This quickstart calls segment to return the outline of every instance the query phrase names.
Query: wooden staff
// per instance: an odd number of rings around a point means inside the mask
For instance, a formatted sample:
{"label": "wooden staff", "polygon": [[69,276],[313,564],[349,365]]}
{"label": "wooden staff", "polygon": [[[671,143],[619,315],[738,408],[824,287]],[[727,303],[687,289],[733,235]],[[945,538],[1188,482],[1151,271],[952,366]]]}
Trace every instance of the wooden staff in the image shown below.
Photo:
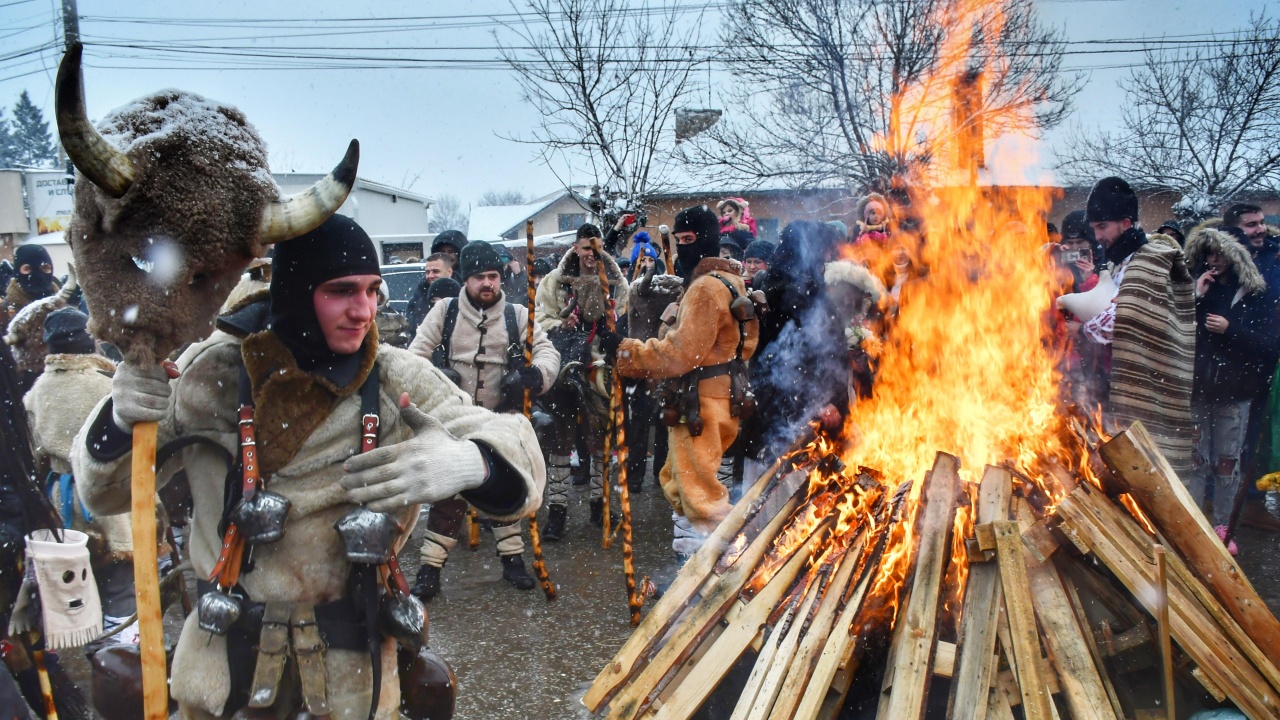
{"label": "wooden staff", "polygon": [[468,507],[466,516],[468,531],[468,548],[476,551],[479,547],[479,530],[478,517],[474,508]]}
{"label": "wooden staff", "polygon": [[[536,288],[533,277],[534,253],[534,224],[531,219],[526,221],[526,273],[528,281],[527,296],[527,311],[525,350],[525,360],[527,368],[533,366],[534,325]],[[528,516],[530,535],[533,552],[533,568],[548,601],[554,601],[557,596],[556,588],[550,579],[543,556],[537,517],[537,507]],[[523,399],[523,413],[527,419],[532,420],[532,391],[525,387]]]}
{"label": "wooden staff", "polygon": [[[620,529],[622,533],[624,576],[632,627],[639,625],[642,600],[636,589],[632,542],[631,513],[627,469],[628,448],[626,442],[622,379],[615,367],[613,371],[610,413],[613,432],[606,433],[602,473],[603,483],[603,531],[602,546],[606,549],[611,547],[612,540],[609,496],[610,492],[610,468],[611,440],[616,432],[616,446],[618,453],[618,480],[620,484],[619,502],[622,515]],[[610,292],[599,238],[593,238],[592,245],[597,255],[597,269],[604,292]],[[616,321],[611,310],[606,316],[606,326],[612,332],[616,332]]]}
{"label": "wooden staff", "polygon": [[158,424],[154,422],[134,423],[132,438],[131,479],[131,525],[134,557],[133,561],[144,701],[144,717],[148,720],[165,720],[168,716],[168,689],[158,572],[155,495],[156,484],[155,469]]}
{"label": "wooden staff", "polygon": [[52,687],[45,659],[45,651],[35,650],[32,653],[32,660],[37,671],[38,681],[42,696],[47,720],[59,720],[53,694]]}

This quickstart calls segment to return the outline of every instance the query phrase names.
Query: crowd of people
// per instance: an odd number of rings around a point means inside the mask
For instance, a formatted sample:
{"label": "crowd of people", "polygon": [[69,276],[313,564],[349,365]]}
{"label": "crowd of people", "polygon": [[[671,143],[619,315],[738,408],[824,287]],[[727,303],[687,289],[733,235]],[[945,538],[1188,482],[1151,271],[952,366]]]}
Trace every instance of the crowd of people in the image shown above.
{"label": "crowd of people", "polygon": [[[330,684],[320,686],[326,708],[366,709],[398,694],[394,672],[360,678],[364,664],[396,666],[395,653],[357,622],[367,587],[343,529],[356,505],[386,515],[400,532],[412,528],[425,506],[420,563],[407,588],[421,602],[439,595],[447,562],[469,520],[489,527],[506,583],[525,592],[538,586],[525,565],[527,517],[545,506],[540,538],[553,543],[588,529],[568,527],[571,496],[585,494],[592,527],[616,521],[604,497],[606,475],[641,493],[656,485],[673,508],[672,550],[679,561],[691,556],[728,512],[739,482],[752,480],[812,429],[839,431],[860,399],[870,398],[895,313],[928,270],[920,258],[928,232],[906,204],[872,192],[858,201],[852,218],[790,221],[775,244],[761,238],[748,201],[736,197],[679,211],[671,227],[644,229],[635,215],[624,214],[610,227],[582,224],[569,250],[528,264],[505,248],[451,231],[436,235],[404,314],[389,310],[374,243],[354,221],[336,215],[251,268],[218,319],[217,332],[161,367],[138,367],[93,338],[75,282],[62,289],[41,247],[19,247],[3,305],[10,345],[35,353],[36,366],[24,368],[3,352],[6,389],[25,396],[25,413],[11,402],[4,418],[7,460],[17,469],[0,488],[0,605],[19,599],[21,540],[33,527],[54,524],[96,537],[92,560],[109,639],[89,646],[93,656],[136,641],[128,522],[131,431],[138,422],[159,422],[161,444],[177,443],[162,495],[169,544],[204,575],[173,661],[172,694],[193,718],[229,714],[275,686],[254,672],[253,654],[276,598],[305,596],[327,644]],[[1063,372],[1068,399],[1100,406],[1109,424],[1141,419],[1234,554],[1231,532],[1251,481],[1280,490],[1277,360],[1280,348],[1280,246],[1258,205],[1238,204],[1190,229],[1172,223],[1149,235],[1138,225],[1139,197],[1121,178],[1097,182],[1085,205],[1046,227],[1048,261],[1058,269],[1062,293],[1052,325],[1064,337]],[[285,502],[289,533],[264,540],[248,564],[226,565],[227,525],[265,522],[244,506],[268,486]],[[628,450],[624,474],[611,453],[613,383],[621,382]],[[31,666],[15,643],[4,657],[30,698]],[[251,483],[229,452],[251,441],[261,450]],[[203,613],[215,602],[235,603],[237,617],[221,630]],[[20,478],[45,467],[48,485],[33,492]],[[311,675],[301,680],[304,705],[314,701]]]}

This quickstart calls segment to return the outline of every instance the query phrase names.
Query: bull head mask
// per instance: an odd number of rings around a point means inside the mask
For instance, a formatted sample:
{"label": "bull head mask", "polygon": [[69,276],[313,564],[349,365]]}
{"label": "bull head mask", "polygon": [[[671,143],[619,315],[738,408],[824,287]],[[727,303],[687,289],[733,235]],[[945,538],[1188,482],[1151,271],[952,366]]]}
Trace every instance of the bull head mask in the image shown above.
{"label": "bull head mask", "polygon": [[265,145],[239,110],[188,92],[169,90],[147,96],[109,114],[96,128],[88,121],[82,84],[81,45],[70,46],[58,69],[55,115],[62,144],[85,182],[76,183],[74,215],[67,233],[90,310],[90,333],[116,344],[130,361],[153,365],[184,344],[208,335],[219,308],[250,261],[264,254],[267,246],[302,235],[318,226],[343,204],[355,181],[359,152],[358,141],[352,140],[344,158],[330,174],[302,193],[282,198],[268,168]]}

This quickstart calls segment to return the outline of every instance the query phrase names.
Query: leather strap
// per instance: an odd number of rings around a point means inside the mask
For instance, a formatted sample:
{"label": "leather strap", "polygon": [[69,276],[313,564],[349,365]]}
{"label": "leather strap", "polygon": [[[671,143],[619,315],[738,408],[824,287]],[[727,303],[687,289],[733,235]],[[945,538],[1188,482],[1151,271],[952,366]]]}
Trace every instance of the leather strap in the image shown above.
{"label": "leather strap", "polygon": [[293,608],[291,623],[293,650],[298,667],[303,701],[308,711],[313,715],[322,716],[329,714],[330,710],[327,701],[326,675],[324,660],[325,645],[320,635],[313,606],[308,604],[295,604]]}
{"label": "leather strap", "polygon": [[250,690],[248,705],[252,708],[269,708],[276,702],[280,682],[289,653],[289,631],[292,603],[286,602],[266,602],[258,642],[258,652],[254,675]]}

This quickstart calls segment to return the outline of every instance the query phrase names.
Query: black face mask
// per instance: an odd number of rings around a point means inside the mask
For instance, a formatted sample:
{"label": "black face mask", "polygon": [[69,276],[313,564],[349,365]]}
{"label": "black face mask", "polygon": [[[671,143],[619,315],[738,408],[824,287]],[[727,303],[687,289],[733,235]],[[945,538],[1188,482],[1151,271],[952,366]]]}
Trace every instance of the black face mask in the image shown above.
{"label": "black face mask", "polygon": [[676,216],[672,234],[690,231],[695,232],[696,240],[692,243],[679,245],[674,269],[676,274],[684,280],[686,285],[690,283],[697,265],[706,257],[719,257],[719,221],[715,214],[704,205],[683,210]]}
{"label": "black face mask", "polygon": [[[45,249],[37,245],[27,245],[16,248],[14,266],[20,271],[15,276],[20,288],[33,299],[38,299],[50,296],[54,291],[53,283],[54,277],[51,269],[46,273],[42,268],[46,265],[52,266],[51,258]],[[28,266],[30,271],[27,275],[21,272],[22,266]]]}

